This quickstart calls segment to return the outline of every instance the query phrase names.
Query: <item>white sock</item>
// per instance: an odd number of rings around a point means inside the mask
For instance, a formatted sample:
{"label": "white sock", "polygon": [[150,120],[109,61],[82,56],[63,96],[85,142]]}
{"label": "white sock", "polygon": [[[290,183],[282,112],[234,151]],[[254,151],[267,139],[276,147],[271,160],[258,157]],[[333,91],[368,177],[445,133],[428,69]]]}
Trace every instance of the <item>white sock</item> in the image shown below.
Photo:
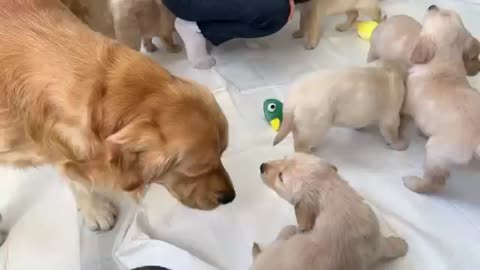
{"label": "white sock", "polygon": [[176,17],[175,23],[175,27],[178,33],[184,42],[188,58],[195,68],[200,69],[208,69],[215,65],[216,63],[215,59],[211,56],[209,54],[207,50],[207,41],[201,32],[196,23],[197,22],[186,21]]}

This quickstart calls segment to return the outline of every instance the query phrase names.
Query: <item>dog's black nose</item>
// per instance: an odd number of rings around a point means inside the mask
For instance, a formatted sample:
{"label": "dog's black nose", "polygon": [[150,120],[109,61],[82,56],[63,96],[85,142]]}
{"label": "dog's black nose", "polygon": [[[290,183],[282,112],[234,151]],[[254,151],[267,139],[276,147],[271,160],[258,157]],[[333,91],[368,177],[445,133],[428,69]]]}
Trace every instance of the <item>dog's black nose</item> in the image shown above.
{"label": "dog's black nose", "polygon": [[262,163],[260,166],[260,172],[263,173],[264,173],[266,165],[264,164],[266,163]]}
{"label": "dog's black nose", "polygon": [[438,10],[438,7],[436,5],[432,5],[428,7],[429,12],[430,11],[434,10],[434,11]]}
{"label": "dog's black nose", "polygon": [[224,205],[232,202],[235,198],[235,193],[223,193],[225,194],[220,194],[217,198],[218,203]]}

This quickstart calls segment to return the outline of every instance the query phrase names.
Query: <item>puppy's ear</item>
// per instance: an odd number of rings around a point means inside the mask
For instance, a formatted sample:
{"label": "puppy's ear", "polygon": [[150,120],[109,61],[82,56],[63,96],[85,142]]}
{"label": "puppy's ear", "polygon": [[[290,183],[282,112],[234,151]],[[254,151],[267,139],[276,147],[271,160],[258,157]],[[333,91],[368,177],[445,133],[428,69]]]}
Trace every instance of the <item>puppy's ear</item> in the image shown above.
{"label": "puppy's ear", "polygon": [[409,58],[410,62],[413,64],[425,64],[431,61],[433,58],[435,54],[436,47],[434,41],[429,37],[425,35],[420,35],[416,41],[414,45],[413,50]]}
{"label": "puppy's ear", "polygon": [[309,231],[314,227],[316,218],[319,213],[319,208],[318,201],[310,196],[304,195],[299,199],[294,204],[295,213],[298,225],[298,232],[305,232]]}
{"label": "puppy's ear", "polygon": [[478,57],[480,53],[480,43],[477,39],[473,37],[469,37],[465,45],[464,54],[464,60],[478,60]]}
{"label": "puppy's ear", "polygon": [[257,259],[255,258],[262,252],[260,247],[258,243],[254,242],[252,248],[252,255],[253,259]]}

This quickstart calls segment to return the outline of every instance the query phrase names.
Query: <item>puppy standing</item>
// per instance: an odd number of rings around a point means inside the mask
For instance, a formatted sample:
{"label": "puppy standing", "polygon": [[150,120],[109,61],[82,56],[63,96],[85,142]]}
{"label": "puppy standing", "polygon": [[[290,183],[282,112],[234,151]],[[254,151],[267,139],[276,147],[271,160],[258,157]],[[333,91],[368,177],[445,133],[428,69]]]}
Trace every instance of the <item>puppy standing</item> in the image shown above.
{"label": "puppy standing", "polygon": [[305,48],[309,50],[314,49],[318,44],[322,34],[322,28],[321,23],[325,16],[337,15],[346,13],[347,19],[345,23],[336,26],[337,31],[345,31],[351,28],[359,15],[359,11],[363,11],[376,21],[380,21],[382,16],[379,4],[379,0],[312,0],[308,3],[304,3],[301,7],[300,29],[293,34],[293,38],[301,38],[305,36]]}
{"label": "puppy standing", "polygon": [[124,43],[133,49],[140,50],[141,40],[144,42],[145,49],[150,52],[156,51],[157,47],[152,42],[152,38],[156,36],[160,37],[164,45],[169,52],[175,53],[180,51],[180,47],[174,43],[173,38],[175,17],[164,5],[162,0],[109,0],[113,18],[116,38]]}
{"label": "puppy standing", "polygon": [[315,72],[295,82],[288,96],[283,109],[284,120],[274,141],[275,146],[291,132],[293,133],[295,152],[311,152],[315,146],[319,144],[331,126],[338,126],[359,128],[378,123],[382,134],[388,145],[397,150],[403,150],[408,147],[407,142],[399,138],[400,112],[405,94],[406,68],[401,64],[394,62],[378,61],[366,67],[357,67],[340,70],[330,70]]}
{"label": "puppy standing", "polygon": [[278,194],[294,206],[298,224],[298,229],[294,226],[287,226],[279,234],[276,241],[264,248],[255,243],[252,252],[254,256],[253,270],[335,270],[339,269],[348,270],[365,270],[369,269],[381,260],[389,260],[403,256],[407,253],[408,245],[403,239],[391,236],[387,237],[382,236],[376,215],[357,193],[337,174],[336,168],[315,156],[298,153],[287,159],[272,161],[262,164],[260,168],[263,181]]}
{"label": "puppy standing", "polygon": [[[402,61],[409,66],[411,65],[409,58],[414,48],[415,43],[422,29],[422,25],[414,19],[405,15],[397,15],[389,18],[382,22],[374,31],[371,38],[367,61],[370,62],[378,59],[389,60],[397,60]],[[473,47],[471,46],[465,50],[463,55],[465,67],[469,76],[474,76],[480,71],[480,61],[479,57],[480,49],[480,44],[477,39],[474,39]]]}
{"label": "puppy standing", "polygon": [[426,145],[426,155],[423,178],[412,176],[404,177],[404,184],[413,191],[423,193],[436,192],[443,188],[449,175],[451,166],[469,163],[472,158],[480,155],[480,94],[470,86],[466,78],[466,72],[463,60],[464,52],[472,49],[477,43],[465,28],[459,15],[453,11],[431,6],[426,13],[422,30],[415,44],[410,60],[415,65],[411,68],[408,80],[408,89],[403,112],[412,117],[419,128],[429,138]]}

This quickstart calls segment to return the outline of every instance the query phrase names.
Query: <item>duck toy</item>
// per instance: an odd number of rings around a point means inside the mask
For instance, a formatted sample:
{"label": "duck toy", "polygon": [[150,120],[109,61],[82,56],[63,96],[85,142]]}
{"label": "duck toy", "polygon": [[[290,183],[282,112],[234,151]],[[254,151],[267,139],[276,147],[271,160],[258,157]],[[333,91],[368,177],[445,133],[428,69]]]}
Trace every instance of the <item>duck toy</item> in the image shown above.
{"label": "duck toy", "polygon": [[264,101],[263,105],[263,109],[265,118],[271,127],[274,131],[278,131],[280,127],[283,120],[283,103],[276,99],[268,99]]}

